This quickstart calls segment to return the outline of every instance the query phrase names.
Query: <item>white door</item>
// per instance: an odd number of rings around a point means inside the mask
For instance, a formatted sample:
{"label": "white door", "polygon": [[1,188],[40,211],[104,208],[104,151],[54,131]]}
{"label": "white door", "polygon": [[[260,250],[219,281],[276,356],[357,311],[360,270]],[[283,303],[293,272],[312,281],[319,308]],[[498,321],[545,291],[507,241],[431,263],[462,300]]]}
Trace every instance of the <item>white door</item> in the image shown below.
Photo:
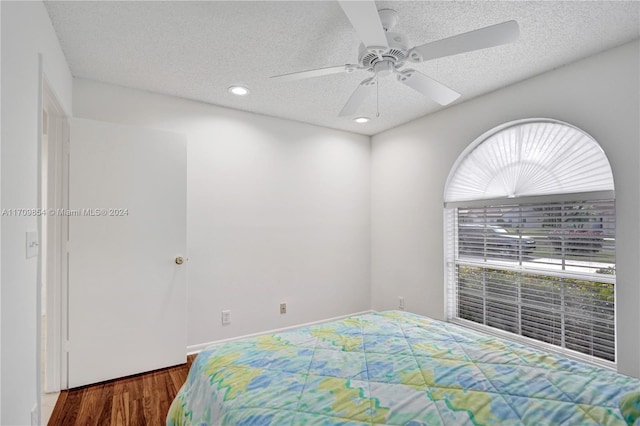
{"label": "white door", "polygon": [[69,387],[75,387],[179,364],[186,362],[186,264],[178,265],[175,260],[186,255],[186,138],[174,133],[74,118],[71,122],[70,144],[69,213],[68,356]]}

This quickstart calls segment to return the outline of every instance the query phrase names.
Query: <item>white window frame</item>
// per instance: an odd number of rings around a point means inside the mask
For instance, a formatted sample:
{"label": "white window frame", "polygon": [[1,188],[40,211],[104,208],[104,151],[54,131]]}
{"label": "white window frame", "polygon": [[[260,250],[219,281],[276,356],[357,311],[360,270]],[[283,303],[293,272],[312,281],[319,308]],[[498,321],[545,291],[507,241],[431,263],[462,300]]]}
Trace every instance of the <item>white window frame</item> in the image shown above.
{"label": "white window frame", "polygon": [[[617,363],[551,344],[457,317],[457,279],[456,275],[457,259],[457,209],[461,207],[477,207],[490,205],[511,204],[525,204],[529,202],[550,202],[580,200],[584,201],[600,199],[615,199],[612,172],[610,177],[611,187],[587,193],[554,193],[535,196],[509,197],[493,199],[488,199],[480,195],[475,199],[462,200],[458,199],[447,202],[447,188],[458,167],[470,153],[488,139],[503,130],[519,124],[536,122],[565,124],[581,131],[573,126],[552,119],[526,119],[504,124],[493,129],[482,135],[468,147],[460,156],[452,169],[445,189],[444,230],[445,303],[447,320],[454,323],[490,334],[509,339],[549,352],[557,353],[564,356],[610,369],[617,370]],[[562,271],[554,271],[553,275],[596,282],[606,282],[615,284],[615,275],[608,276],[600,274],[579,274]],[[545,275],[547,270],[531,270],[519,267],[518,272]],[[615,352],[615,358],[617,361],[617,325],[614,318]],[[492,267],[491,263],[481,263],[476,266]],[[614,289],[614,302],[617,307],[617,302]],[[608,163],[603,151],[603,158]]]}

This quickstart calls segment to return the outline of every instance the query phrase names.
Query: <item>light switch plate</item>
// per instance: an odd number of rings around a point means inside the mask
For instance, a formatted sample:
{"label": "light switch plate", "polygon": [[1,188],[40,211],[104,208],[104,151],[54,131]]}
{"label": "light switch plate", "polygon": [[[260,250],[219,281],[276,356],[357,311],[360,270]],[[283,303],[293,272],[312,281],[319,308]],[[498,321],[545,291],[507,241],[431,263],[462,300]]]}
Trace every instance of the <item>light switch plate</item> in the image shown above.
{"label": "light switch plate", "polygon": [[38,256],[39,246],[38,235],[37,231],[26,231],[26,259]]}

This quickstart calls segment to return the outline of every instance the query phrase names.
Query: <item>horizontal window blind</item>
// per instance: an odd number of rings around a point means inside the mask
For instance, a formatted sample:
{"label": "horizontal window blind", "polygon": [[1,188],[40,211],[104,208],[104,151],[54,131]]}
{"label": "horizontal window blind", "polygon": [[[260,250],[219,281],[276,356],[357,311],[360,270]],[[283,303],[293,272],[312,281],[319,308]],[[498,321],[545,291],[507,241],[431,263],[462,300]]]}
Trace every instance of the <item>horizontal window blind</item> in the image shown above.
{"label": "horizontal window blind", "polygon": [[475,322],[611,362],[615,362],[615,205],[613,200],[593,200],[516,204],[508,204],[456,209],[455,217],[449,217],[448,229],[455,230],[450,237],[454,245],[453,261],[448,265],[455,278],[450,303],[454,303],[455,317]]}

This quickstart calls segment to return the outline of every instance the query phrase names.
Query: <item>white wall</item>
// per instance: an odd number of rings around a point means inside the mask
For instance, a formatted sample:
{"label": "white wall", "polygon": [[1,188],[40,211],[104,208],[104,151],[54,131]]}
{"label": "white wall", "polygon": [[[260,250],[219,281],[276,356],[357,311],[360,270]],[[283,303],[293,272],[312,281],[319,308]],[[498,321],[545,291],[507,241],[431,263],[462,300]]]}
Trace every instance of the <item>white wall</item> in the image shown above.
{"label": "white wall", "polygon": [[[39,75],[38,54],[42,53],[44,73],[66,111],[71,112],[72,78],[47,13],[41,2],[13,2],[1,1],[1,104],[1,205],[2,209],[21,208],[35,208],[38,204],[37,191],[39,96]],[[1,360],[0,381],[2,414],[0,425],[30,425],[30,413],[38,398],[37,355],[37,317],[37,257],[25,259],[25,231],[38,229],[35,217],[1,217]]]}
{"label": "white wall", "polygon": [[578,126],[593,136],[603,147],[612,165],[616,188],[617,218],[617,300],[618,364],[620,372],[640,377],[640,339],[638,328],[640,321],[640,209],[638,186],[640,179],[640,133],[639,42],[636,41],[450,108],[374,136],[372,143],[372,307],[377,310],[396,308],[398,296],[405,296],[408,310],[438,318],[444,318],[443,197],[445,181],[454,162],[467,145],[484,132],[500,124],[520,118],[539,117],[555,118]]}
{"label": "white wall", "polygon": [[[192,346],[211,341],[343,315],[370,309],[370,137],[213,106],[201,103],[83,80],[75,79],[73,95],[74,114],[78,117],[156,128],[184,133],[188,139],[187,214],[188,264],[188,343]],[[222,327],[220,318],[222,309],[231,309],[231,325]],[[288,302],[287,315],[279,315],[279,302]]]}

